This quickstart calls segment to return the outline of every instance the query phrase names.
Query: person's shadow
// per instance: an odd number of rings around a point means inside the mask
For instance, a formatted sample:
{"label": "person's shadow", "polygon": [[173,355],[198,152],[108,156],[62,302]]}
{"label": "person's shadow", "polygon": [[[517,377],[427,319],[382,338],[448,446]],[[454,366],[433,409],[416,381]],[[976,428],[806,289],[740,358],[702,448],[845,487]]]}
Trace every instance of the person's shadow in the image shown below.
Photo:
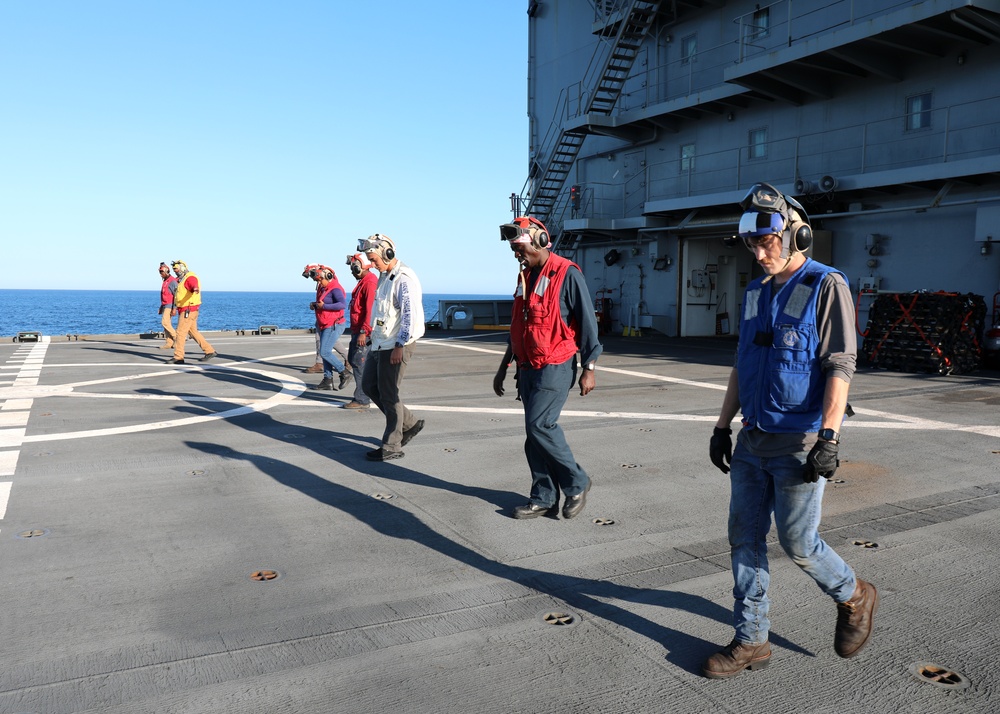
{"label": "person's shadow", "polygon": [[[695,614],[727,624],[731,622],[731,612],[705,598],[677,591],[628,587],[607,581],[562,575],[501,563],[490,559],[434,530],[405,509],[370,497],[291,463],[243,452],[208,442],[188,441],[186,445],[201,452],[249,462],[276,481],[330,507],[340,510],[379,533],[394,538],[413,541],[486,574],[505,579],[558,599],[575,609],[631,630],[664,646],[667,660],[686,671],[698,674],[703,661],[722,646],[642,617],[606,600],[625,601]],[[506,511],[524,498],[512,493],[448,482],[394,463],[364,463],[363,449],[354,435],[282,423],[266,413],[258,412],[229,419],[230,423],[266,437],[285,442],[281,435],[294,428],[302,446],[357,470],[361,464],[367,464],[378,478],[395,480],[443,489],[482,500]],[[811,653],[771,632],[771,643],[805,654]]]}

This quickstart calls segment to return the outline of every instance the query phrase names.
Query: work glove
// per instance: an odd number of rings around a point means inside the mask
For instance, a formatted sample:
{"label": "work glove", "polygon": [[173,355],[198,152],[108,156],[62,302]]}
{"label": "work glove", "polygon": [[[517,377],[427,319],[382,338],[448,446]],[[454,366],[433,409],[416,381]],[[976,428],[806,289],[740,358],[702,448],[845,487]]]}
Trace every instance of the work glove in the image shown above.
{"label": "work glove", "polygon": [[838,452],[838,444],[830,441],[818,440],[811,449],[807,457],[804,477],[804,481],[808,483],[815,483],[820,476],[828,479],[832,478],[839,465]]}
{"label": "work glove", "polygon": [[730,470],[728,464],[730,464],[732,459],[732,429],[715,427],[710,442],[710,447],[709,452],[712,463],[725,474],[728,474]]}

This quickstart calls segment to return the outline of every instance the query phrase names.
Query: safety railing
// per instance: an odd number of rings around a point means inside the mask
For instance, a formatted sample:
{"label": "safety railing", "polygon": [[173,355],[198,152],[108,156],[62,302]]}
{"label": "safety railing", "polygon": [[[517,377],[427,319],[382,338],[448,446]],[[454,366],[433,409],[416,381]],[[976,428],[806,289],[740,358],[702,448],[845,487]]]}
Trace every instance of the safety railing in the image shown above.
{"label": "safety railing", "polygon": [[622,182],[586,182],[587,204],[580,217],[597,218],[620,218],[641,215],[644,203],[653,200],[684,197],[738,190],[757,180],[788,185],[801,178],[810,185],[804,193],[823,193],[820,181],[822,176],[842,177],[980,158],[1000,156],[1000,96],[931,110],[927,128],[908,130],[908,115],[900,114],[884,119],[768,141],[763,156],[751,159],[749,147],[732,145],[712,152],[648,163]]}

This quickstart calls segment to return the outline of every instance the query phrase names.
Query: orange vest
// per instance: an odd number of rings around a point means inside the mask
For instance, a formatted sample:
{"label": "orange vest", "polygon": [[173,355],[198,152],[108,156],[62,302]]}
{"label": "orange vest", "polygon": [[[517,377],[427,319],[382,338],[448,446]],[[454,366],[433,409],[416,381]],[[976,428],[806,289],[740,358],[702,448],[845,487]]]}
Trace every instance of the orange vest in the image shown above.
{"label": "orange vest", "polygon": [[525,282],[519,284],[514,300],[511,323],[511,343],[513,352],[520,364],[536,368],[551,364],[560,364],[571,358],[578,350],[575,325],[568,325],[561,316],[561,290],[568,269],[576,264],[551,252],[546,263],[542,268],[529,295],[523,296],[521,285],[526,285],[529,274],[528,268],[522,274]]}

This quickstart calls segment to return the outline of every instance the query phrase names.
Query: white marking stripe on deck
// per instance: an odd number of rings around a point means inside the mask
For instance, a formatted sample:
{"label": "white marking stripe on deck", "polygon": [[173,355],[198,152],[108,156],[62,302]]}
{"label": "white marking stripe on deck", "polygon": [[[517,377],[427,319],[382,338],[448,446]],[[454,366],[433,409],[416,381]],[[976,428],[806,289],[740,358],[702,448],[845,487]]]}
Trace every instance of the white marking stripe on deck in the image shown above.
{"label": "white marking stripe on deck", "polygon": [[8,481],[6,482],[0,482],[0,521],[4,518],[8,504],[12,483],[13,482]]}

